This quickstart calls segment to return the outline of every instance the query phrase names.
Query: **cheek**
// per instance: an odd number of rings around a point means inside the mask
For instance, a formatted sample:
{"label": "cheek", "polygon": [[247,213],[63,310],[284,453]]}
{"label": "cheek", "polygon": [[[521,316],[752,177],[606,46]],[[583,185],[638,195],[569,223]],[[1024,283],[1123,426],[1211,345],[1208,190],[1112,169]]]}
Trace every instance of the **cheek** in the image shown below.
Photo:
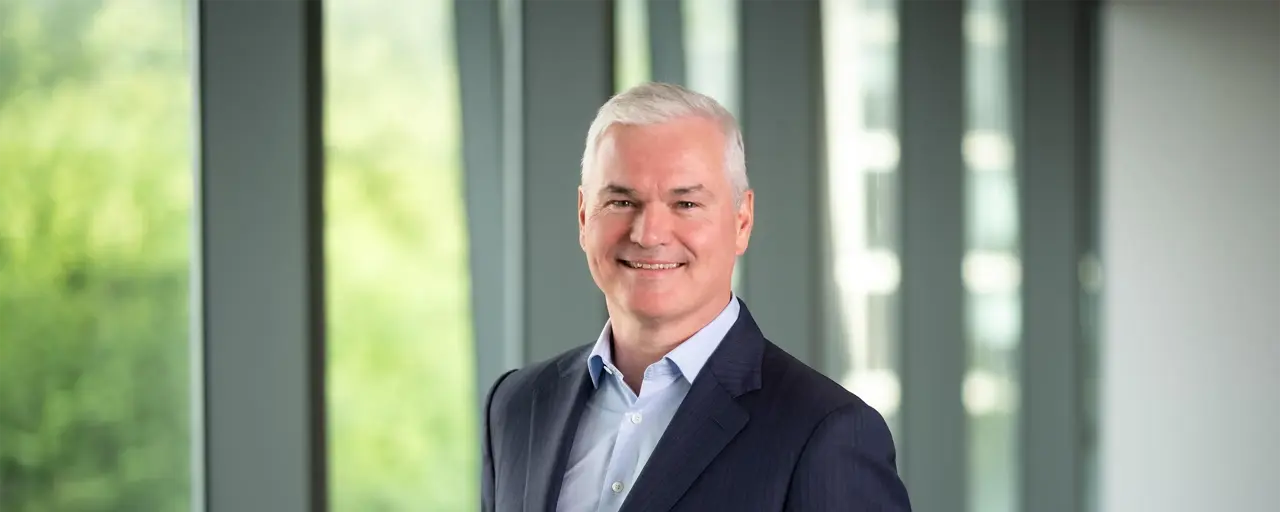
{"label": "cheek", "polygon": [[624,240],[627,236],[627,224],[614,217],[600,216],[589,220],[584,230],[583,240],[587,250],[593,258],[612,258],[611,254],[614,248],[618,245],[620,240]]}
{"label": "cheek", "polygon": [[690,252],[699,257],[714,258],[718,253],[734,252],[736,245],[736,232],[731,228],[721,223],[705,219],[697,220],[691,219],[682,225],[680,238],[681,242]]}

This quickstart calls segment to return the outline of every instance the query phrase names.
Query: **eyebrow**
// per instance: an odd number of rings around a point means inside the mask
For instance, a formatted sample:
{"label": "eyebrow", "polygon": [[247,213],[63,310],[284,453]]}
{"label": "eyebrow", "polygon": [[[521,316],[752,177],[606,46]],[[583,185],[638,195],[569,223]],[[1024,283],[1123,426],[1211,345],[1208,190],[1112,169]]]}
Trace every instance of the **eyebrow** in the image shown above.
{"label": "eyebrow", "polygon": [[[614,194],[623,195],[630,197],[636,197],[636,192],[633,188],[611,183],[602,188],[600,195],[610,195]],[[699,184],[690,186],[678,187],[669,190],[669,194],[677,196],[685,196],[706,190],[704,186]]]}
{"label": "eyebrow", "polygon": [[609,195],[623,195],[631,197],[635,197],[635,192],[632,188],[610,183],[601,189],[600,196]]}
{"label": "eyebrow", "polygon": [[670,191],[672,195],[682,196],[691,194],[702,191],[706,188],[702,185],[692,185],[694,186],[680,187],[675,188]]}

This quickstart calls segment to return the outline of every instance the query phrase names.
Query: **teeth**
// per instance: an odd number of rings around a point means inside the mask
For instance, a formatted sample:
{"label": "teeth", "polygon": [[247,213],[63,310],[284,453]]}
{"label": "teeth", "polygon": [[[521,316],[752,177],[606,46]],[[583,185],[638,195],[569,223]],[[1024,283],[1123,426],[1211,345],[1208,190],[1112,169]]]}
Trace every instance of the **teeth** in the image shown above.
{"label": "teeth", "polygon": [[633,268],[639,269],[656,270],[660,270],[673,269],[678,267],[679,263],[657,264],[646,264],[627,261],[627,264]]}

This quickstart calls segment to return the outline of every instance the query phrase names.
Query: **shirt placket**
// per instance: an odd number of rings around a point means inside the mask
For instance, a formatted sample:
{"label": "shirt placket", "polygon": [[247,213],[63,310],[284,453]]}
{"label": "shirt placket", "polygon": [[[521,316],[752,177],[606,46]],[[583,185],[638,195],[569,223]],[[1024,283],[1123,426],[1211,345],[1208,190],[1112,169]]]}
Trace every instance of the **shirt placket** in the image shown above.
{"label": "shirt placket", "polygon": [[618,510],[628,494],[634,482],[638,458],[638,435],[643,427],[646,405],[653,402],[671,384],[672,376],[669,372],[658,371],[651,366],[645,373],[641,386],[641,393],[638,397],[626,385],[622,375],[615,368],[611,373],[614,378],[614,382],[628,407],[623,411],[618,430],[618,435],[609,459],[599,504],[599,510]]}

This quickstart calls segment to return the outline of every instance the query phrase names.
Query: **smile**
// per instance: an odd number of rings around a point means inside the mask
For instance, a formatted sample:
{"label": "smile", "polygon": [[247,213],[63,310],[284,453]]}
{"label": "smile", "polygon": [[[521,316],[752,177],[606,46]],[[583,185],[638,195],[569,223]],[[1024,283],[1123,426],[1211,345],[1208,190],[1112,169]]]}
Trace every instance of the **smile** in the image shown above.
{"label": "smile", "polygon": [[684,266],[686,263],[642,263],[619,259],[618,262],[624,266],[634,269],[647,270],[669,270],[678,268]]}

